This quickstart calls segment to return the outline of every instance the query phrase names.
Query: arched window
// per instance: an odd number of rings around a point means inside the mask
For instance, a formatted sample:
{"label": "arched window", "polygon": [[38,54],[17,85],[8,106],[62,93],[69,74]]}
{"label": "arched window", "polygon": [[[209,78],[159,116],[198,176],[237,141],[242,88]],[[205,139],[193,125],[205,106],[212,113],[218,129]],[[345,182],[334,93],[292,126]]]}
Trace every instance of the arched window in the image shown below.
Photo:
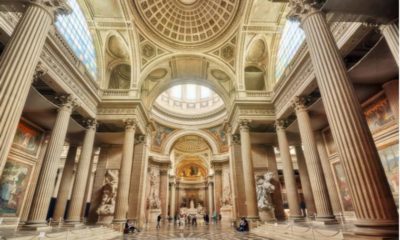
{"label": "arched window", "polygon": [[68,0],[70,5],[72,8],[72,13],[68,15],[59,15],[55,24],[56,27],[59,32],[64,38],[71,48],[75,54],[81,61],[85,66],[87,70],[92,76],[94,78],[96,78],[97,67],[95,50],[92,37],[89,30],[86,20],[80,7],[76,0]]}
{"label": "arched window", "polygon": [[275,77],[277,81],[281,76],[302,44],[305,38],[304,32],[299,26],[300,23],[297,21],[288,20],[285,25],[283,31],[281,38],[278,52],[276,66]]}

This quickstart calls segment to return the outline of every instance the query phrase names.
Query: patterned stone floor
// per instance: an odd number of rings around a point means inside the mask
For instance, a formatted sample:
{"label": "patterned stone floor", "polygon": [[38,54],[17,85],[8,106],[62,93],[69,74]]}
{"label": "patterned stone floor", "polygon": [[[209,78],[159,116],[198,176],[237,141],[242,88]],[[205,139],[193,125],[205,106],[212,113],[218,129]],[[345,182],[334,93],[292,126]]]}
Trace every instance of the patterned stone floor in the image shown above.
{"label": "patterned stone floor", "polygon": [[130,240],[131,239],[136,239],[151,240],[155,239],[178,240],[204,240],[208,239],[217,240],[239,240],[243,239],[248,240],[268,240],[268,238],[261,237],[250,233],[244,233],[235,231],[232,227],[227,226],[215,225],[210,225],[208,226],[203,226],[191,227],[186,226],[183,230],[175,226],[164,226],[158,230],[154,228],[150,228],[139,233],[127,234],[120,238],[115,238],[115,240],[124,239]]}

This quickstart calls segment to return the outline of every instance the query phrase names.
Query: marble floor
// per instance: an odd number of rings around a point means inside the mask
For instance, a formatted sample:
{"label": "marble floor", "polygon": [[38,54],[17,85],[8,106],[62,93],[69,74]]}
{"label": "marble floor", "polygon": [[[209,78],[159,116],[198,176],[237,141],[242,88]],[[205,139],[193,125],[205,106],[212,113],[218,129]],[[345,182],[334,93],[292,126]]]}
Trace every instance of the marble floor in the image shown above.
{"label": "marble floor", "polygon": [[183,228],[180,228],[176,226],[166,225],[162,226],[159,230],[154,227],[150,227],[138,233],[127,234],[119,238],[115,238],[115,240],[124,239],[141,239],[145,240],[162,239],[173,240],[177,239],[182,240],[186,239],[195,240],[203,240],[207,239],[218,240],[239,240],[243,239],[248,240],[271,240],[268,238],[262,237],[249,233],[244,233],[235,231],[234,227],[227,226],[223,226],[219,225],[197,226],[187,226]]}

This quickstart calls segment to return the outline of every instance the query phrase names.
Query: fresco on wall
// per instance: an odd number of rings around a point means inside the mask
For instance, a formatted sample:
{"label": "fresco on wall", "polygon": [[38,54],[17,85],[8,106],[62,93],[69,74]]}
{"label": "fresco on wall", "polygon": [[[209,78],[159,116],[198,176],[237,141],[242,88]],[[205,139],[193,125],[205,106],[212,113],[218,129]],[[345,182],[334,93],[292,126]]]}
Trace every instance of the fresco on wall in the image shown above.
{"label": "fresco on wall", "polygon": [[397,203],[398,202],[399,190],[399,144],[393,144],[395,145],[388,146],[381,149],[378,152],[384,168],[386,175],[388,181],[394,197]]}
{"label": "fresco on wall", "polygon": [[17,130],[13,142],[13,147],[16,149],[23,151],[23,152],[36,157],[43,137],[43,133],[35,129],[26,123],[22,121],[18,124]]}
{"label": "fresco on wall", "polygon": [[190,180],[195,180],[201,178],[203,178],[207,176],[207,170],[203,167],[197,164],[193,163],[190,162],[192,161],[185,161],[184,159],[184,162],[180,164],[177,168],[177,176],[183,178]]}
{"label": "fresco on wall", "polygon": [[10,160],[8,160],[3,171],[3,173],[0,179],[0,215],[5,215],[16,216],[18,215],[24,200],[25,192],[28,183],[31,170],[31,167],[25,164]]}
{"label": "fresco on wall", "polygon": [[337,185],[339,192],[342,204],[343,210],[346,211],[354,211],[353,204],[352,206],[352,201],[349,188],[344,171],[343,167],[340,162],[335,162],[337,163],[333,163],[333,165],[335,176],[337,183]]}
{"label": "fresco on wall", "polygon": [[386,95],[381,95],[381,96],[371,103],[365,106],[364,109],[364,113],[367,120],[368,125],[372,133],[374,133],[378,131],[380,131],[391,125],[391,123],[394,123],[395,118],[390,108],[390,106],[388,100],[385,96]]}
{"label": "fresco on wall", "polygon": [[152,146],[152,150],[160,152],[163,141],[174,131],[174,129],[160,125],[156,125],[156,130],[154,134],[153,133]]}
{"label": "fresco on wall", "polygon": [[222,153],[227,152],[229,149],[226,134],[222,126],[218,126],[210,128],[206,129],[203,129],[213,136],[214,140],[215,139],[219,145],[220,151]]}

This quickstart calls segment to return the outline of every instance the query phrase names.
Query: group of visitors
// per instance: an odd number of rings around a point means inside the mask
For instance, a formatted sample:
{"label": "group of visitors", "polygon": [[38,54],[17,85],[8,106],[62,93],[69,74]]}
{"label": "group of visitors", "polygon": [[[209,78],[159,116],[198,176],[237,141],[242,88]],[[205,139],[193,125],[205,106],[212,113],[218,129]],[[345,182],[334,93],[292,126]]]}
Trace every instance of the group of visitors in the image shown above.
{"label": "group of visitors", "polygon": [[129,233],[140,232],[140,230],[134,226],[133,222],[131,220],[127,220],[124,227],[124,233],[128,234]]}
{"label": "group of visitors", "polygon": [[249,231],[249,224],[246,218],[244,217],[242,217],[240,221],[239,226],[237,229],[237,231],[241,232],[245,232]]}

